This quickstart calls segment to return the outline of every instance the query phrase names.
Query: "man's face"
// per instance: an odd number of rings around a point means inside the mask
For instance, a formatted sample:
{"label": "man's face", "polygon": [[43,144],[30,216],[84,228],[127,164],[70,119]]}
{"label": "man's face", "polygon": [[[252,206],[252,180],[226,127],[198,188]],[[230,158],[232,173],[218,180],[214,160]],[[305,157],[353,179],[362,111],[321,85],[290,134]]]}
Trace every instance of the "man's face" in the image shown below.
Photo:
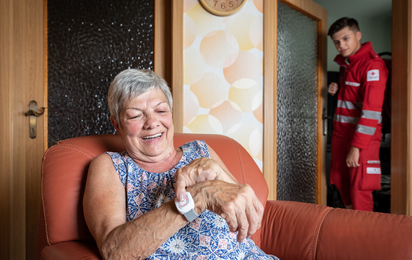
{"label": "man's face", "polygon": [[362,35],[360,31],[356,32],[352,31],[348,26],[332,35],[332,39],[335,46],[338,52],[344,57],[349,57],[349,56],[354,54],[361,48],[361,44],[360,40]]}

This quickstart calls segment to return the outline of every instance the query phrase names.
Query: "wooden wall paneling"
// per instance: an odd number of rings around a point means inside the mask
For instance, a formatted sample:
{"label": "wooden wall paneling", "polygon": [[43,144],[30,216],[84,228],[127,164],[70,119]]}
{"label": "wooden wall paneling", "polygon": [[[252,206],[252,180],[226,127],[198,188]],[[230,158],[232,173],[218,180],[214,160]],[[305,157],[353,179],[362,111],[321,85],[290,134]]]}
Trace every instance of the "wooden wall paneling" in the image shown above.
{"label": "wooden wall paneling", "polygon": [[407,106],[406,114],[408,125],[408,133],[407,131],[408,137],[407,141],[408,151],[409,156],[407,160],[407,183],[408,187],[407,192],[407,204],[406,209],[407,215],[412,215],[412,156],[411,158],[412,152],[412,139],[411,135],[412,125],[412,48],[411,50],[412,42],[412,0],[408,1],[407,15],[408,13],[407,20],[408,27],[407,36],[407,46],[410,46],[407,49],[408,64],[407,65],[408,70],[406,76],[407,74],[407,87],[408,91],[407,100],[408,108]]}
{"label": "wooden wall paneling", "polygon": [[[23,252],[20,248],[25,244],[25,259],[34,259],[36,255],[36,244],[38,219],[40,208],[40,192],[41,164],[43,152],[43,142],[44,116],[37,119],[37,136],[34,140],[29,138],[29,118],[23,115],[28,109],[28,105],[31,100],[36,100],[38,104],[38,109],[44,106],[44,86],[43,82],[44,78],[43,31],[43,0],[27,1],[29,0],[18,0],[14,8],[19,10],[15,20],[19,23],[14,43],[17,48],[14,53],[15,57],[14,65],[15,65],[14,77],[15,81],[14,88],[15,93],[14,98],[15,106],[14,111],[15,115],[14,130],[15,135],[14,142],[15,149],[13,154],[14,164],[14,192],[12,196],[17,197],[19,207],[13,212],[12,219],[20,220],[12,225],[13,231],[18,226],[23,226],[25,234],[22,239],[26,240],[15,244],[11,251],[19,255]],[[21,259],[17,257],[13,259]]]}
{"label": "wooden wall paneling", "polygon": [[412,199],[411,195],[412,181],[411,175],[412,173],[411,163],[412,149],[411,130],[412,114],[411,107],[412,97],[412,67],[411,63],[412,57],[412,53],[411,49],[412,43],[412,37],[411,33],[412,21],[411,15],[412,9],[412,0],[392,1],[392,101],[391,156],[391,213],[412,215],[411,209]]}
{"label": "wooden wall paneling", "polygon": [[154,67],[154,71],[159,75],[166,80],[170,87],[172,80],[172,50],[171,46],[172,32],[172,12],[171,14],[172,6],[172,2],[169,0],[155,0],[154,3]]}
{"label": "wooden wall paneling", "polygon": [[1,51],[0,56],[1,122],[0,133],[2,140],[0,159],[1,163],[1,189],[0,194],[1,214],[0,259],[34,259],[36,251],[37,223],[40,206],[40,168],[43,151],[43,133],[44,127],[43,120],[39,118],[37,131],[38,135],[36,139],[30,139],[29,134],[28,118],[24,114],[28,109],[29,101],[37,100],[39,108],[44,106],[43,83],[43,0],[2,0],[0,4],[0,31]]}
{"label": "wooden wall paneling", "polygon": [[269,189],[268,199],[272,200],[276,200],[277,196],[277,170],[276,166],[277,156],[277,148],[276,144],[277,130],[277,1],[269,0],[264,0],[263,12],[263,51],[264,55],[263,64],[263,89],[264,93],[263,97],[264,109],[263,151],[263,173]]}
{"label": "wooden wall paneling", "polygon": [[[21,137],[21,131],[24,127],[28,127],[22,115],[18,116],[16,112],[20,110],[20,113],[28,108],[29,101],[25,104],[21,98],[25,94],[20,86],[25,83],[22,77],[16,77],[16,70],[26,69],[25,64],[18,64],[22,59],[27,61],[25,55],[23,55],[24,49],[24,36],[21,28],[25,26],[26,21],[21,12],[23,12],[22,7],[16,6],[16,2],[13,2],[12,21],[13,34],[12,39],[13,44],[12,59],[10,65],[13,66],[10,83],[12,88],[11,108],[13,117],[11,122],[12,126],[12,153],[12,158],[13,170],[10,177],[11,195],[10,199],[11,209],[10,215],[11,220],[10,225],[11,230],[10,239],[10,255],[11,259],[24,259],[26,251],[25,244],[25,233],[26,225],[25,218],[26,214],[25,201],[25,172],[24,170],[26,155],[18,153],[25,145]],[[16,160],[22,161],[22,164],[15,164]],[[17,95],[20,91],[21,95]],[[24,67],[19,67],[21,65]],[[19,128],[15,126],[20,126]]]}
{"label": "wooden wall paneling", "polygon": [[183,131],[183,66],[183,15],[184,11],[183,7],[184,1],[180,0],[173,0],[172,3],[172,69],[171,67],[172,75],[172,81],[171,81],[173,96],[174,103],[173,108],[173,118],[174,128],[176,133],[182,133]]}
{"label": "wooden wall paneling", "polygon": [[[28,130],[28,122],[21,113],[28,109],[29,100],[25,102],[25,98],[21,98],[26,95],[23,88],[25,81],[25,77],[16,77],[16,74],[22,69],[29,69],[24,62],[30,62],[25,54],[25,42],[24,27],[28,25],[24,24],[30,19],[30,16],[24,17],[24,7],[17,5],[13,1],[13,46],[13,59],[11,65],[14,67],[12,73],[12,83],[13,89],[12,100],[12,112],[16,115],[18,110],[21,116],[14,116],[12,121],[13,129],[13,150],[12,154],[13,166],[13,170],[11,178],[11,207],[12,205],[11,214],[11,258],[16,259],[23,259],[25,256],[25,248],[19,248],[19,245],[25,245],[26,232],[26,223],[25,219],[26,213],[25,200],[26,196],[25,189],[26,188],[25,169],[26,154],[21,154],[20,151],[24,149],[25,143],[23,139],[22,129]],[[16,164],[15,161],[21,161],[23,164]]]}
{"label": "wooden wall paneling", "polygon": [[44,96],[43,94],[44,102],[44,107],[45,107],[43,119],[44,127],[44,142],[43,147],[44,145],[44,150],[45,152],[48,148],[48,38],[47,40],[48,34],[48,19],[47,4],[47,0],[44,0],[43,3],[43,62],[44,66],[43,77],[43,86]]}
{"label": "wooden wall paneling", "polygon": [[10,25],[12,23],[13,15],[13,7],[12,0],[2,0],[0,3],[0,112],[0,137],[1,141],[0,150],[0,211],[0,259],[10,259],[10,237],[11,231],[10,224],[11,208],[10,199],[11,189],[10,185],[11,181],[11,172],[13,172],[12,155],[11,157],[12,149],[12,126],[10,123],[12,120],[12,104],[9,102],[12,98],[12,94],[13,90],[11,84],[11,80],[12,66],[10,66],[12,59],[12,54],[13,44],[12,39],[13,31]]}

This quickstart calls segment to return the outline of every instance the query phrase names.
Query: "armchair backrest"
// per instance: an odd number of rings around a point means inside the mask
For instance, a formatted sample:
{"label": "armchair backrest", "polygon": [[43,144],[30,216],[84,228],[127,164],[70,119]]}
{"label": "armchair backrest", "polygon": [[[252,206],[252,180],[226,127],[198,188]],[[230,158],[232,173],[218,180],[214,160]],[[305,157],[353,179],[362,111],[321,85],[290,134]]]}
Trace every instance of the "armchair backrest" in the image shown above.
{"label": "armchair backrest", "polygon": [[[38,254],[45,246],[68,241],[80,241],[90,243],[95,243],[86,225],[83,214],[82,201],[89,163],[97,156],[107,151],[113,151],[117,152],[124,151],[124,145],[118,135],[96,135],[69,139],[61,141],[46,151],[43,157],[41,189],[42,199],[42,211],[40,215],[38,237]],[[240,183],[248,183],[254,190],[261,201],[265,205],[268,193],[268,189],[263,175],[252,158],[242,146],[231,138],[219,135],[199,134],[175,134],[174,141],[176,147],[193,140],[203,140],[213,148],[228,168]],[[252,237],[260,247],[260,230]]]}

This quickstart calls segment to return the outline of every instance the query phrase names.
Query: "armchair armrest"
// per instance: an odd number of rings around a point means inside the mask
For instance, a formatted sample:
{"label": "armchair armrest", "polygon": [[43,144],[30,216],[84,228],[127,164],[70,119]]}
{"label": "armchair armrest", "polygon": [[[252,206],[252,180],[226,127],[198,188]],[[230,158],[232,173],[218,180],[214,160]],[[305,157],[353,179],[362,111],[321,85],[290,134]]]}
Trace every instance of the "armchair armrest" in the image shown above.
{"label": "armchair armrest", "polygon": [[272,201],[268,200],[266,204],[264,215],[262,221],[262,226],[261,249],[265,252],[276,256],[282,259],[318,259],[312,256],[316,253],[316,242],[322,222],[332,208],[312,204],[286,201]]}
{"label": "armchair armrest", "polygon": [[47,260],[54,259],[64,260],[65,259],[88,259],[92,260],[96,259],[102,259],[99,253],[98,249],[95,245],[87,244],[88,243],[69,241],[71,242],[65,242],[56,244],[49,246],[44,247],[41,253],[41,259]]}
{"label": "armchair armrest", "polygon": [[267,253],[275,255],[281,259],[315,259],[319,260],[336,259],[410,259],[412,255],[412,249],[410,235],[412,228],[412,217],[408,216],[382,213],[340,209],[307,203],[284,201],[267,201],[262,223],[261,249]]}

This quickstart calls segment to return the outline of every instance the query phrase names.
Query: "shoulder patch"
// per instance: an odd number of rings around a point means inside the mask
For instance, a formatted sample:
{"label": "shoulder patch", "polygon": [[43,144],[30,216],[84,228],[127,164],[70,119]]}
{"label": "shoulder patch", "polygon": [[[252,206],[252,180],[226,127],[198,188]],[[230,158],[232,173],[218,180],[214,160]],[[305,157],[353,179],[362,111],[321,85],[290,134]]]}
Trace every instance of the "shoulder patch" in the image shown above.
{"label": "shoulder patch", "polygon": [[379,81],[379,70],[377,69],[373,70],[369,70],[367,73],[367,81]]}

